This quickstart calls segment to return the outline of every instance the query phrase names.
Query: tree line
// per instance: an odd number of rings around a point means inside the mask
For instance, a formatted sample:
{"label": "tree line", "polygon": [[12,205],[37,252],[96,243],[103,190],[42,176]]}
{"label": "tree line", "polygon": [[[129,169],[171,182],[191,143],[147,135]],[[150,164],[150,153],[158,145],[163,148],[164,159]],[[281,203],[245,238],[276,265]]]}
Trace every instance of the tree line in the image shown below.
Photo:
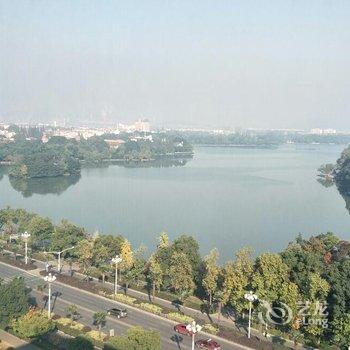
{"label": "tree line", "polygon": [[[53,136],[45,143],[39,138],[27,138],[20,134],[16,137],[14,142],[0,142],[0,161],[9,162],[10,166],[9,175],[14,178],[31,178],[54,177],[71,175],[75,176],[80,174],[82,165],[95,165],[109,159],[115,159],[127,161],[145,161],[152,160],[169,155],[174,156],[178,154],[182,154],[192,155],[193,151],[192,145],[183,138],[178,136],[170,136],[162,133],[158,134],[153,134],[151,139],[145,138],[145,135],[138,133],[133,134],[109,135],[96,136],[86,139],[81,138],[80,140],[70,139],[60,136]],[[116,138],[125,141],[117,148],[110,148],[105,139]]]}
{"label": "tree line", "polygon": [[147,285],[151,296],[163,291],[173,293],[180,303],[186,301],[189,296],[195,296],[203,301],[203,309],[210,313],[221,313],[222,309],[233,311],[236,321],[239,322],[246,317],[249,304],[245,297],[247,291],[252,291],[258,296],[258,300],[253,306],[254,321],[263,325],[261,318],[256,317],[259,313],[265,315],[269,308],[276,310],[286,305],[291,311],[290,319],[285,322],[275,314],[272,318],[273,327],[286,333],[294,339],[302,340],[309,345],[326,348],[333,344],[345,349],[350,343],[350,242],[340,239],[332,233],[321,234],[305,239],[300,235],[280,253],[264,253],[255,258],[249,248],[238,250],[232,260],[219,265],[219,251],[215,248],[205,257],[201,256],[198,242],[191,236],[183,235],[171,241],[166,233],[161,233],[155,250],[146,256],[144,247],[134,249],[129,241],[121,235],[90,235],[84,229],[64,220],[55,226],[50,219],[19,209],[7,208],[0,211],[0,222],[4,238],[15,232],[31,232],[31,246],[34,251],[53,250],[61,250],[71,246],[77,247],[67,252],[64,257],[66,263],[77,262],[85,274],[99,276],[103,282],[109,278],[113,278],[114,269],[110,260],[117,254],[123,259],[119,266],[126,293],[129,286]]}

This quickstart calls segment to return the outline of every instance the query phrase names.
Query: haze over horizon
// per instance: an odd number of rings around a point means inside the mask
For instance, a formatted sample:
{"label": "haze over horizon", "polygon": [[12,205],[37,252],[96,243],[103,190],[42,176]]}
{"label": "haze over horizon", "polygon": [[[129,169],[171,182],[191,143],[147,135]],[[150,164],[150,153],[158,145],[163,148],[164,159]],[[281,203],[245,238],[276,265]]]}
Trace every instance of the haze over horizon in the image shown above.
{"label": "haze over horizon", "polygon": [[0,5],[1,36],[0,41],[0,120],[12,121],[51,122],[55,120],[107,122],[131,122],[141,117],[148,118],[155,125],[213,126],[269,128],[335,128],[341,130],[350,130],[350,20],[350,1],[344,1],[240,1],[130,1],[35,1],[1,0]]}

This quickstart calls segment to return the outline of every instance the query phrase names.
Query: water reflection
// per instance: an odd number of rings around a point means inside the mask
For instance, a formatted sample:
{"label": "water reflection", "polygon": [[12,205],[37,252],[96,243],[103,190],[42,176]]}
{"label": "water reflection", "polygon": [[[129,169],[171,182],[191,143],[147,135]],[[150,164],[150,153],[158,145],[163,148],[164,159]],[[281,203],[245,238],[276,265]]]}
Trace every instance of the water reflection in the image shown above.
{"label": "water reflection", "polygon": [[328,188],[334,185],[334,181],[328,178],[319,177],[317,180],[321,185],[327,188]]}
{"label": "water reflection", "polygon": [[[60,176],[62,177],[44,178],[33,178],[29,179],[9,178],[9,182],[14,189],[22,194],[24,198],[30,197],[34,194],[55,194],[59,195],[65,191],[71,186],[75,185],[80,179],[81,176]],[[164,158],[146,162],[128,161],[130,162],[120,161],[116,161],[106,162],[99,165],[95,165],[93,166],[85,163],[84,168],[106,168],[112,165],[114,165],[131,168],[143,168],[154,167],[158,168],[173,167],[185,166],[190,158]],[[0,167],[0,182],[7,171],[6,167]]]}
{"label": "water reflection", "polygon": [[189,160],[193,159],[191,158],[164,158],[160,159],[156,159],[151,161],[146,161],[142,162],[138,161],[112,161],[111,164],[130,168],[148,168],[152,167],[155,168],[159,168],[176,167],[185,166]]}
{"label": "water reflection", "polygon": [[1,181],[6,173],[6,167],[2,166],[0,166],[0,181]]}
{"label": "water reflection", "polygon": [[37,178],[27,179],[9,178],[10,183],[13,188],[17,191],[21,193],[25,197],[30,197],[34,194],[56,194],[58,195],[62,193],[66,190],[71,186],[76,184],[79,180],[81,176],[60,176],[62,177],[48,178]]}

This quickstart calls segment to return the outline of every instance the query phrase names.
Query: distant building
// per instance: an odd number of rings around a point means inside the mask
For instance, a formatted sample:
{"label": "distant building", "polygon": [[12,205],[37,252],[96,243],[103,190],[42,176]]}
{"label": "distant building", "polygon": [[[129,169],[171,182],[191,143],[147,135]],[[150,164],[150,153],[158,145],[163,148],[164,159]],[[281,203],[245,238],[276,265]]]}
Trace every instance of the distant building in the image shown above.
{"label": "distant building", "polygon": [[119,148],[120,146],[121,145],[125,143],[125,141],[120,139],[115,140],[111,140],[105,139],[107,140],[103,140],[109,145],[110,148],[115,149]]}
{"label": "distant building", "polygon": [[317,135],[326,135],[337,134],[337,131],[334,129],[325,129],[315,128],[310,130],[310,134]]}
{"label": "distant building", "polygon": [[144,132],[150,132],[150,123],[148,119],[140,119],[134,124],[135,130],[135,131]]}

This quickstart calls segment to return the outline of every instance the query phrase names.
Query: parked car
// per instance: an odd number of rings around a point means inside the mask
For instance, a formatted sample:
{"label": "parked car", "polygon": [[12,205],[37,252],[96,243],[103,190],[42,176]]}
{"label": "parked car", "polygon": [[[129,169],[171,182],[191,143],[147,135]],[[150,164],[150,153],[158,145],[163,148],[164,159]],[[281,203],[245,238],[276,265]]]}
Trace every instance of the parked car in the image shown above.
{"label": "parked car", "polygon": [[127,317],[127,311],[126,309],[112,308],[110,309],[108,309],[107,312],[108,315],[117,317],[118,319],[121,318]]}
{"label": "parked car", "polygon": [[192,336],[193,333],[188,330],[187,329],[185,324],[179,324],[174,327],[175,332],[176,332],[183,335]]}
{"label": "parked car", "polygon": [[221,346],[215,341],[211,339],[202,339],[195,342],[196,347],[203,349],[214,350],[221,350]]}

